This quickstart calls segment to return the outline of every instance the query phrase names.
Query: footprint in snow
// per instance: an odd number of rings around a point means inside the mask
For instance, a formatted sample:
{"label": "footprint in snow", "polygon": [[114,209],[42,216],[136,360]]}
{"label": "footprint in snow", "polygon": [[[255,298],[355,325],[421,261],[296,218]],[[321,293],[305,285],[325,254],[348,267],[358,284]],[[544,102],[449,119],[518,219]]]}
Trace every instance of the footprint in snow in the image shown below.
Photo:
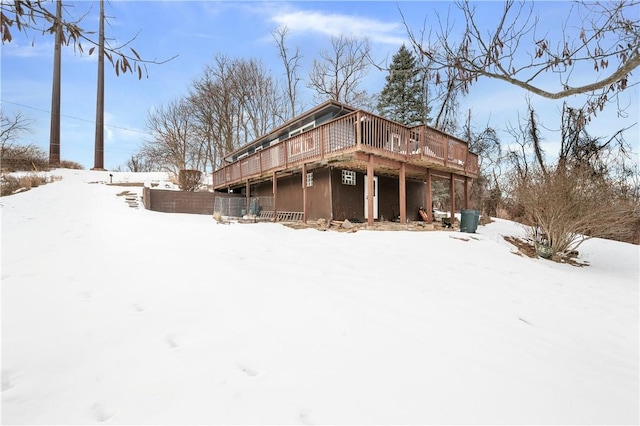
{"label": "footprint in snow", "polygon": [[299,422],[305,425],[311,425],[315,424],[310,420],[311,409],[301,409],[298,415],[298,418]]}
{"label": "footprint in snow", "polygon": [[238,367],[243,373],[250,377],[256,377],[259,373],[258,371],[254,369],[249,366],[243,364],[239,364]]}
{"label": "footprint in snow", "polygon": [[96,403],[92,406],[91,410],[92,414],[96,421],[100,422],[100,423],[104,422],[108,420],[115,415],[114,414],[114,413],[109,410],[106,409],[102,404]]}
{"label": "footprint in snow", "polygon": [[165,337],[165,342],[168,346],[169,348],[174,349],[178,347],[178,344],[175,337],[171,334],[167,334]]}
{"label": "footprint in snow", "polygon": [[147,309],[146,308],[146,307],[138,303],[134,303],[132,306],[133,309],[137,312],[142,312]]}

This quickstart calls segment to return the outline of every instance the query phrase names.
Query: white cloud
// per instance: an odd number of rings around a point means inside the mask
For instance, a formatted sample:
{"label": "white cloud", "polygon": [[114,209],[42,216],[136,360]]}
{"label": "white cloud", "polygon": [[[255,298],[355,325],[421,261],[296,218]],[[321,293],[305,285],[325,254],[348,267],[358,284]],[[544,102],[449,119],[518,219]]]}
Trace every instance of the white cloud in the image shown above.
{"label": "white cloud", "polygon": [[2,46],[2,53],[3,57],[32,58],[49,57],[53,56],[53,41],[38,40],[32,44],[27,44],[16,41],[5,43]]}
{"label": "white cloud", "polygon": [[342,35],[351,36],[366,37],[373,42],[389,44],[402,44],[407,39],[399,34],[403,34],[403,28],[397,23],[390,23],[364,17],[338,14],[319,11],[299,11],[284,11],[272,16],[271,20],[281,26],[286,25],[292,33],[317,33],[332,36],[338,36]]}

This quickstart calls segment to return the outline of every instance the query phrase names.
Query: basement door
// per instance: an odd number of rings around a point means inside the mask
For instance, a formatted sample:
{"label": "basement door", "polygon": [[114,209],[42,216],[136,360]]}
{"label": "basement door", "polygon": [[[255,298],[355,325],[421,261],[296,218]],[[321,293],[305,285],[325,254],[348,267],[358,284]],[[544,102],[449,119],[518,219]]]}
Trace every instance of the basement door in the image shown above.
{"label": "basement door", "polygon": [[[378,220],[378,177],[374,175],[373,180],[373,218]],[[368,192],[367,175],[365,175],[364,190],[364,215],[365,219],[368,219]]]}

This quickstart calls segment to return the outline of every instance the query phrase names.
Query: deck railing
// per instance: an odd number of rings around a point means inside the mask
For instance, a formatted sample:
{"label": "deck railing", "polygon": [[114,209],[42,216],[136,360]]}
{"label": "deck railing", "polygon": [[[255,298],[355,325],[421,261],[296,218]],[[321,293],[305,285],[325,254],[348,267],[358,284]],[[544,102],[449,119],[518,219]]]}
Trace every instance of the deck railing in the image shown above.
{"label": "deck railing", "polygon": [[423,161],[474,174],[478,174],[478,156],[469,151],[466,143],[454,137],[423,125],[409,128],[372,114],[356,111],[259,151],[217,170],[213,174],[213,186],[218,187],[241,180],[332,156],[350,150],[362,150],[396,158],[399,160],[417,162]]}

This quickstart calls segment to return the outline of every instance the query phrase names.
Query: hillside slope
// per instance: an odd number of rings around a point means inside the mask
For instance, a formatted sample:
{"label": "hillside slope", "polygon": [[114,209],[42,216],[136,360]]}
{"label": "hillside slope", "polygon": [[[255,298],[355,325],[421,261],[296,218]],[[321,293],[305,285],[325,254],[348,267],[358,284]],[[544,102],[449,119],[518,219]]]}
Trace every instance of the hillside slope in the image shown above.
{"label": "hillside slope", "polygon": [[[479,228],[474,240],[462,241],[455,232],[363,231],[348,233],[295,230],[273,223],[219,225],[209,216],[163,214],[130,207],[117,194],[126,188],[105,185],[108,173],[58,170],[63,180],[2,200],[2,422],[18,424],[274,424],[578,423],[627,424],[639,423],[639,246],[596,239],[582,245],[580,259],[591,265],[581,268],[517,256],[501,236],[522,234],[519,225],[501,220]],[[142,179],[135,176],[115,173],[114,181]]]}

